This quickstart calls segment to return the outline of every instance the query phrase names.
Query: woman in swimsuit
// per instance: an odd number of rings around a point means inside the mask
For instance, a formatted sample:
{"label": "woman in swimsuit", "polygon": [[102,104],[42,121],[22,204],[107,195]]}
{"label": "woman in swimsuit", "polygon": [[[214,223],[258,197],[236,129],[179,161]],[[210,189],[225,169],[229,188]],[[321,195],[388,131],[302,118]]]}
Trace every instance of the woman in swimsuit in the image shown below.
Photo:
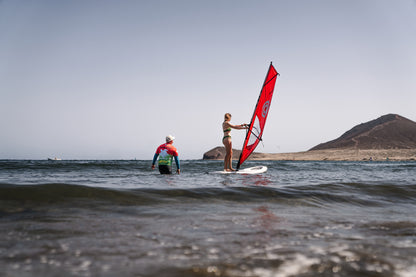
{"label": "woman in swimsuit", "polygon": [[232,142],[230,133],[232,128],[235,129],[246,129],[248,128],[247,124],[236,125],[232,125],[230,122],[231,118],[231,114],[230,113],[226,113],[224,117],[224,121],[222,124],[222,126],[224,134],[223,140],[222,140],[225,147],[226,153],[224,160],[224,170],[227,171],[232,171],[236,170],[232,168],[232,153],[233,155],[232,146]]}

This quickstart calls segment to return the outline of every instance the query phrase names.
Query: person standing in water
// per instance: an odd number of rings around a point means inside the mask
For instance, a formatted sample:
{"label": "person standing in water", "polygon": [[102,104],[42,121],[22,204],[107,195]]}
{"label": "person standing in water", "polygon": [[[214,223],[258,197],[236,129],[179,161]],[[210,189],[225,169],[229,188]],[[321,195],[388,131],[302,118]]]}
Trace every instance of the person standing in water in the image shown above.
{"label": "person standing in water", "polygon": [[224,134],[222,141],[225,147],[226,153],[224,160],[224,170],[227,171],[234,171],[236,170],[232,168],[232,153],[233,155],[232,146],[232,142],[230,133],[232,128],[235,129],[247,129],[249,125],[245,124],[237,125],[232,125],[230,122],[231,118],[231,114],[227,112],[224,116],[224,122],[222,123],[222,127]]}
{"label": "person standing in water", "polygon": [[179,161],[177,149],[172,145],[175,138],[173,136],[169,135],[166,138],[166,143],[163,144],[158,147],[152,161],[152,170],[155,169],[155,163],[159,156],[158,166],[160,174],[172,174],[172,160],[174,157],[177,169],[177,174],[180,174],[180,163]]}

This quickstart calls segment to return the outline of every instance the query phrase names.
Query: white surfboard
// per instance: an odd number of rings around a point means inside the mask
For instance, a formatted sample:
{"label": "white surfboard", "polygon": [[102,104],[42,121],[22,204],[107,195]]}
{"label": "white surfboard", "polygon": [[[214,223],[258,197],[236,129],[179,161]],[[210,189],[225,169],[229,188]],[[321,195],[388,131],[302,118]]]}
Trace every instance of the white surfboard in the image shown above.
{"label": "white surfboard", "polygon": [[251,174],[249,175],[255,174],[259,174],[263,173],[267,171],[267,167],[265,166],[254,166],[256,167],[252,167],[241,169],[237,171],[217,171],[214,173],[227,174]]}

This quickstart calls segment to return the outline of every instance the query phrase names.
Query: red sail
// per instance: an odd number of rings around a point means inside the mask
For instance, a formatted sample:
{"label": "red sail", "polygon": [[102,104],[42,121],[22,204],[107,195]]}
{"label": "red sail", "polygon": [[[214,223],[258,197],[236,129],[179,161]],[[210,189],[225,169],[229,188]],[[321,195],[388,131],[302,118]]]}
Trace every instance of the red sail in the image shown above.
{"label": "red sail", "polygon": [[263,132],[264,128],[271,102],[276,81],[277,77],[279,74],[273,66],[271,63],[256,105],[253,116],[250,123],[237,166],[237,171],[243,163],[250,155],[254,151],[258,144],[262,139]]}

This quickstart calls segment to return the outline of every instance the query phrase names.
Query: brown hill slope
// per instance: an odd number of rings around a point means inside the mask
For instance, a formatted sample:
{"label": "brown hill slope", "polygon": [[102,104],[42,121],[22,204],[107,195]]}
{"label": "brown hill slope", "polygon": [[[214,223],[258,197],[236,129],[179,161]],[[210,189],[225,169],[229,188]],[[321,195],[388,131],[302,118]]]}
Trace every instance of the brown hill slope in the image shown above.
{"label": "brown hill slope", "polygon": [[356,126],[351,129],[335,140],[320,144],[310,149],[311,150],[340,149],[416,149],[416,123],[408,119],[396,114],[387,114],[376,119]]}

